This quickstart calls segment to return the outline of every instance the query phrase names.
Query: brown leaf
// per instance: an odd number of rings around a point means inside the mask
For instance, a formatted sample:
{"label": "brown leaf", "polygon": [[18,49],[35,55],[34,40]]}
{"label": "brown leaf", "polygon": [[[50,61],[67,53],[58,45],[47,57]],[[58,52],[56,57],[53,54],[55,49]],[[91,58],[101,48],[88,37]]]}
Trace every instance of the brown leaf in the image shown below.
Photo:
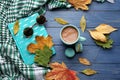
{"label": "brown leaf", "polygon": [[68,0],[68,2],[74,6],[76,10],[80,9],[84,10],[88,10],[89,9],[87,5],[90,4],[91,4],[92,0]]}
{"label": "brown leaf", "polygon": [[55,21],[58,22],[58,23],[64,25],[69,23],[65,20],[61,18],[55,18]]}
{"label": "brown leaf", "polygon": [[19,21],[17,20],[14,25],[13,30],[15,36],[18,32],[19,30]]}
{"label": "brown leaf", "polygon": [[100,24],[99,26],[95,28],[96,30],[104,34],[109,34],[114,31],[118,29],[114,28],[111,26],[107,24]]}
{"label": "brown leaf", "polygon": [[72,70],[70,70],[66,67],[65,63],[59,64],[61,63],[56,62],[55,63],[51,63],[50,66],[52,69],[52,70],[45,75],[45,80],[78,80],[80,79],[76,76],[76,72]]}
{"label": "brown leaf", "polygon": [[50,49],[53,45],[52,38],[49,34],[47,37],[40,36],[36,36],[35,38],[37,43],[35,44],[31,43],[27,46],[27,50],[31,53],[35,53],[35,51],[39,49],[42,50],[43,50],[44,46],[48,46]]}
{"label": "brown leaf", "polygon": [[107,37],[106,39],[105,35],[100,32],[96,30],[89,30],[89,32],[92,38],[99,41],[103,42],[107,42]]}
{"label": "brown leaf", "polygon": [[88,76],[93,75],[97,73],[95,70],[90,69],[86,69],[81,72]]}
{"label": "brown leaf", "polygon": [[88,59],[84,58],[79,58],[79,61],[81,64],[88,65],[88,66],[91,65],[90,61]]}

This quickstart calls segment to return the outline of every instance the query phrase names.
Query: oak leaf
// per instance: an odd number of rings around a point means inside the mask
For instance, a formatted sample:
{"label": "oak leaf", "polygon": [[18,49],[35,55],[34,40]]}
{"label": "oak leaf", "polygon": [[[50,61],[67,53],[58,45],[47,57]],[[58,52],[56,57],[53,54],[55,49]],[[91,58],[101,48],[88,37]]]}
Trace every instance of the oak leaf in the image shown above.
{"label": "oak leaf", "polygon": [[84,58],[79,58],[79,62],[84,65],[89,65],[87,66],[91,65],[90,61],[88,59]]}
{"label": "oak leaf", "polygon": [[95,28],[96,30],[104,34],[109,34],[114,31],[117,30],[117,29],[107,24],[100,24],[99,26]]}
{"label": "oak leaf", "polygon": [[87,5],[90,4],[91,4],[92,0],[68,0],[69,3],[73,5],[76,10],[80,9],[84,10],[88,10],[89,9]]}
{"label": "oak leaf", "polygon": [[105,35],[100,32],[96,30],[89,30],[89,32],[92,38],[99,41],[103,42],[107,42],[107,39]]}
{"label": "oak leaf", "polygon": [[35,39],[37,43],[35,43],[37,44],[31,43],[27,46],[27,50],[31,53],[35,53],[35,51],[39,49],[42,50],[43,50],[44,46],[48,46],[50,49],[53,45],[52,38],[49,34],[47,37],[40,36],[36,36]]}
{"label": "oak leaf", "polygon": [[55,63],[51,63],[50,66],[52,69],[52,70],[45,75],[45,80],[78,80],[80,79],[76,76],[76,72],[67,68],[68,67],[64,64],[66,63],[59,64],[61,63],[56,62]]}

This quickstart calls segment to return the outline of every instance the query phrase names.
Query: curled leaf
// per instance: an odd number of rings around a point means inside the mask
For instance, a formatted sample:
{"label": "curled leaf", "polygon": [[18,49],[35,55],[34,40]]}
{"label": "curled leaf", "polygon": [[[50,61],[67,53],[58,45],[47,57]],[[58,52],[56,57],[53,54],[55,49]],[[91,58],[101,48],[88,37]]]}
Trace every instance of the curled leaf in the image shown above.
{"label": "curled leaf", "polygon": [[79,58],[79,61],[81,64],[88,65],[88,66],[91,65],[90,61],[88,59],[84,58]]}
{"label": "curled leaf", "polygon": [[69,3],[73,5],[76,10],[80,9],[84,10],[88,10],[89,9],[87,5],[90,4],[91,4],[92,0],[68,0]]}
{"label": "curled leaf", "polygon": [[105,42],[107,42],[107,39],[105,35],[100,32],[96,30],[89,30],[89,32],[92,38],[98,41]]}
{"label": "curled leaf", "polygon": [[13,30],[14,35],[16,35],[18,33],[19,29],[19,21],[17,20],[14,25]]}
{"label": "curled leaf", "polygon": [[78,80],[80,79],[76,76],[76,72],[67,68],[68,67],[64,64],[66,63],[59,64],[61,63],[56,62],[55,63],[51,63],[50,66],[52,69],[52,70],[45,75],[45,80]]}
{"label": "curled leaf", "polygon": [[118,29],[114,28],[111,26],[107,24],[100,24],[99,26],[95,28],[96,30],[104,34],[109,34],[114,31]]}
{"label": "curled leaf", "polygon": [[84,32],[86,28],[86,20],[84,15],[83,15],[80,21],[80,25],[82,32]]}
{"label": "curled leaf", "polygon": [[82,71],[82,73],[88,76],[93,75],[97,73],[95,70],[90,69],[86,69]]}
{"label": "curled leaf", "polygon": [[58,22],[58,23],[64,25],[69,23],[65,20],[61,18],[55,18],[55,21]]}

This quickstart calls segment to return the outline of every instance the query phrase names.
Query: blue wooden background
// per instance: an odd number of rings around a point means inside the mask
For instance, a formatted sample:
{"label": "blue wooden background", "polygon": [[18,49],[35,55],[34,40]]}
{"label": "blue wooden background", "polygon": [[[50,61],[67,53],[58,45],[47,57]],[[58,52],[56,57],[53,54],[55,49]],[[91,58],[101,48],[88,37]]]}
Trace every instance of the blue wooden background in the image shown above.
{"label": "blue wooden background", "polygon": [[[87,76],[83,74],[79,73],[78,74],[81,80],[120,80],[120,0],[116,0],[116,3],[112,4],[108,2],[103,3],[103,4],[95,2],[94,2],[88,7],[90,8],[89,11],[80,11],[82,10],[77,11],[72,8],[70,9],[58,9],[51,11],[47,10],[46,14],[45,15],[48,21],[45,25],[49,34],[52,35],[54,43],[55,43],[55,47],[57,54],[53,56],[51,62],[56,62],[54,61],[61,62],[65,62],[69,68],[75,70],[79,72],[84,69],[89,68],[91,68],[97,71],[98,73],[98,74],[91,76]],[[56,17],[60,17],[66,20],[70,23],[76,26],[80,29],[79,24],[79,22],[83,14],[85,14],[87,21],[87,29],[92,29],[99,25],[99,24],[104,23],[108,24],[118,29],[118,31],[113,32],[110,36],[114,41],[113,48],[109,49],[104,49],[96,45],[90,36],[87,30],[83,33],[81,31],[81,35],[87,38],[87,39],[83,44],[84,49],[83,53],[76,54],[76,56],[75,57],[71,59],[67,58],[64,54],[66,47],[61,41],[59,35],[60,30],[63,26],[54,21],[55,16]],[[79,57],[83,57],[87,58],[91,61],[92,65],[90,66],[85,66],[79,63],[78,59]]]}

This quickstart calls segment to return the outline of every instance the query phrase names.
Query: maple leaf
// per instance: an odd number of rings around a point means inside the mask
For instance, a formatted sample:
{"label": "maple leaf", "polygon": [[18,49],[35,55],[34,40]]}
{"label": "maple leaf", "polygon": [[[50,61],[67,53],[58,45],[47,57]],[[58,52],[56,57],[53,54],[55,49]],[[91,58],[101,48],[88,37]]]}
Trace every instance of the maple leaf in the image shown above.
{"label": "maple leaf", "polygon": [[50,58],[52,55],[52,50],[50,49],[48,48],[50,47],[44,46],[43,50],[39,50],[35,51],[36,55],[35,54],[34,60],[38,65],[42,66],[47,67],[50,60]]}
{"label": "maple leaf", "polygon": [[76,10],[80,9],[84,10],[88,10],[89,9],[87,5],[90,4],[91,4],[92,0],[68,0],[68,2],[74,6]]}
{"label": "maple leaf", "polygon": [[27,46],[27,50],[31,53],[35,53],[35,51],[39,49],[41,50],[45,47],[43,46],[48,46],[50,49],[53,45],[52,38],[49,34],[47,37],[40,36],[36,36],[35,39],[37,43],[36,44],[32,43],[31,43]]}
{"label": "maple leaf", "polygon": [[51,63],[50,66],[52,69],[52,70],[45,75],[45,80],[78,80],[80,79],[76,76],[76,72],[67,68],[68,67],[64,64],[66,63],[59,64],[61,63],[56,62],[55,63]]}

